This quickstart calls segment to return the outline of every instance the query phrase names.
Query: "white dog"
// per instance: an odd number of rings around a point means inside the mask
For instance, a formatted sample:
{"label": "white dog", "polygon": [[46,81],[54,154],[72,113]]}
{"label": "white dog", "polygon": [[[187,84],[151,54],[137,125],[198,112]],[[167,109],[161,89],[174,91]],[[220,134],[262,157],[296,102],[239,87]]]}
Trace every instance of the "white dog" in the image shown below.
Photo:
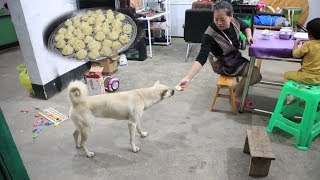
{"label": "white dog", "polygon": [[109,118],[123,120],[129,120],[128,125],[129,126],[130,142],[133,152],[138,152],[140,148],[135,145],[135,128],[142,137],[146,137],[149,133],[142,130],[141,123],[141,118],[145,110],[164,99],[171,97],[174,93],[174,90],[157,82],[151,87],[147,88],[137,89],[130,91],[115,93],[92,96],[88,96],[87,87],[82,81],[74,81],[69,84],[68,89],[68,93],[71,104],[71,107],[69,112],[69,116],[75,125],[76,129],[73,135],[77,148],[82,148],[88,157],[94,156],[94,153],[89,151],[86,145],[86,143],[92,124],[94,117]]}

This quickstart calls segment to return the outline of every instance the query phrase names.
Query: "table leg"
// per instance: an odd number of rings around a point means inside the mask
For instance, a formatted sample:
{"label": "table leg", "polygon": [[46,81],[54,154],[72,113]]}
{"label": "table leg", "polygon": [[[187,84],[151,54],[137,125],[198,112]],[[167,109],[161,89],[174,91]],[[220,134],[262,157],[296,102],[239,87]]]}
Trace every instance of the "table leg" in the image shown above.
{"label": "table leg", "polygon": [[165,34],[167,41],[167,45],[169,45],[169,29],[167,24],[166,26],[166,34],[165,32],[166,36]]}
{"label": "table leg", "polygon": [[242,113],[244,109],[245,104],[245,100],[247,96],[249,89],[252,73],[255,63],[256,58],[254,57],[250,57],[250,61],[247,77],[245,84],[242,98],[241,103],[239,108],[239,112]]}
{"label": "table leg", "polygon": [[151,37],[151,33],[150,20],[147,20],[148,30],[148,35],[149,45],[149,49],[150,57],[154,56],[152,54],[152,48]]}

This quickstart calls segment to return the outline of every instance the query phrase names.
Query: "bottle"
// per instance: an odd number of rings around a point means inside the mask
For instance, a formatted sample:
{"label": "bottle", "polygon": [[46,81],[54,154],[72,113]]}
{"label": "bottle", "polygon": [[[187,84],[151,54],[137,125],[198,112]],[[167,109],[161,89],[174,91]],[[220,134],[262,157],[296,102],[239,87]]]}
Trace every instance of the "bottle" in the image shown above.
{"label": "bottle", "polygon": [[120,56],[119,63],[120,66],[127,65],[127,59],[125,54],[123,52]]}

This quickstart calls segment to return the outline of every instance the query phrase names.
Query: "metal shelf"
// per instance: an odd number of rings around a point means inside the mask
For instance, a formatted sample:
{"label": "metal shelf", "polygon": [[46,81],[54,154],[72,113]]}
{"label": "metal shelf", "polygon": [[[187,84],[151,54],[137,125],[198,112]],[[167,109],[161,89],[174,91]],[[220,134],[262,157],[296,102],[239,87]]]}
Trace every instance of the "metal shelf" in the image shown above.
{"label": "metal shelf", "polygon": [[[148,30],[148,38],[147,36],[149,43],[149,56],[151,57],[153,56],[152,49],[152,45],[170,45],[171,43],[171,22],[169,14],[170,12],[170,0],[165,0],[164,2],[166,11],[164,12],[158,13],[154,15],[147,17],[140,17],[136,19],[139,21],[147,21],[147,26],[148,28],[144,30]],[[166,21],[160,23],[164,23],[166,24],[165,33],[165,37],[167,40],[167,42],[156,42],[152,43],[151,40],[152,36],[151,35],[151,20],[161,17],[161,16],[165,16],[166,20]]]}

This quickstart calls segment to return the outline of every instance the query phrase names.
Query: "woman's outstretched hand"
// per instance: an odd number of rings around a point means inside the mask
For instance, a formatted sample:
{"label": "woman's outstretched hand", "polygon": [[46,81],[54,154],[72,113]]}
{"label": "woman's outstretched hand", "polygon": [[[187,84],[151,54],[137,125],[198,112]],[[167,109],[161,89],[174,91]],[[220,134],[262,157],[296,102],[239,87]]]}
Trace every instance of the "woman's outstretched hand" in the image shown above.
{"label": "woman's outstretched hand", "polygon": [[178,87],[179,85],[182,89],[183,90],[187,88],[190,80],[187,78],[185,77],[179,82]]}

